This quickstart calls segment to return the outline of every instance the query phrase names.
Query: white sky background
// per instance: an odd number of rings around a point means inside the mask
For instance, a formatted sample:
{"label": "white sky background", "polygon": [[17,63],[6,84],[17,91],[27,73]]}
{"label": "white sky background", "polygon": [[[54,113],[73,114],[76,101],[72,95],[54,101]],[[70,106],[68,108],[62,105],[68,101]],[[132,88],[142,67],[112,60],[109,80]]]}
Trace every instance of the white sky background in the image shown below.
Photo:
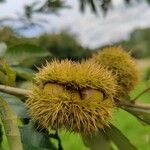
{"label": "white sky background", "polygon": [[[127,7],[123,4],[122,0],[114,0],[113,3],[114,4],[112,10],[109,11],[106,17],[103,17],[102,13],[100,11],[97,16],[91,12],[89,8],[87,8],[86,12],[82,14],[82,13],[79,12],[79,7],[78,0],[66,0],[67,4],[72,6],[72,9],[65,9],[60,12],[60,16],[51,15],[47,16],[43,16],[44,18],[48,20],[48,22],[44,27],[44,32],[58,32],[65,29],[70,31],[76,35],[81,43],[85,46],[88,47],[94,48],[107,44],[111,44],[116,41],[124,39],[128,37],[130,32],[137,28],[142,28],[150,26],[150,7],[144,2],[139,3],[129,7]],[[22,11],[23,4],[27,4],[32,2],[36,0],[7,0],[7,2],[3,4],[0,4],[0,18],[6,16],[13,17],[18,10],[18,12]],[[23,33],[28,36],[33,36],[38,35],[41,31],[38,29],[33,29]]]}

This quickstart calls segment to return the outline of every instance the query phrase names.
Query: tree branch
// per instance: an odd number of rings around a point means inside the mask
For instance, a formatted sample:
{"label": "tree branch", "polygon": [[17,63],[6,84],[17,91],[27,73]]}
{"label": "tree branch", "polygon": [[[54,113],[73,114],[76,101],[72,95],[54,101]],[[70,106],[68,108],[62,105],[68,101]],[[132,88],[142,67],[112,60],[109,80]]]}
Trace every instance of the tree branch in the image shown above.
{"label": "tree branch", "polygon": [[132,101],[126,100],[119,100],[121,101],[117,101],[116,104],[118,107],[129,107],[140,108],[148,110],[150,110],[150,104],[138,102],[133,103]]}
{"label": "tree branch", "polygon": [[6,94],[11,94],[17,96],[25,96],[25,97],[32,91],[29,90],[18,88],[8,86],[4,85],[0,85],[0,91],[3,92],[8,93]]}
{"label": "tree branch", "polygon": [[[18,88],[8,86],[2,85],[0,85],[0,91],[3,92],[8,93],[6,94],[11,94],[17,96],[23,96],[27,97],[27,95],[32,91],[30,90],[29,90]],[[130,107],[139,108],[146,109],[150,109],[150,104],[143,103],[130,101],[131,100],[117,100],[116,102],[116,106],[119,107]]]}

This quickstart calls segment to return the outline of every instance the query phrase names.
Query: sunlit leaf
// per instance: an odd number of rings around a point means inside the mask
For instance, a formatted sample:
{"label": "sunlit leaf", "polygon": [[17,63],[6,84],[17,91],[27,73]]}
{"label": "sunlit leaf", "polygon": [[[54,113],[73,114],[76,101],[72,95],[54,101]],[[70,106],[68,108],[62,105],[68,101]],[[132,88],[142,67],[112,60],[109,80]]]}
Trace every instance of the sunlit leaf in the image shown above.
{"label": "sunlit leaf", "polygon": [[91,136],[82,135],[82,138],[85,145],[86,146],[89,148],[91,149],[89,150],[101,150],[99,149],[106,150],[112,150],[110,141],[107,136],[102,132],[104,131],[99,131],[99,132]]}
{"label": "sunlit leaf", "polygon": [[137,108],[131,107],[124,107],[126,108],[122,108],[127,111],[142,121],[150,125],[150,109]]}
{"label": "sunlit leaf", "polygon": [[113,125],[109,125],[111,126],[105,129],[105,133],[112,141],[118,148],[120,150],[137,150],[137,149],[129,140],[120,130]]}

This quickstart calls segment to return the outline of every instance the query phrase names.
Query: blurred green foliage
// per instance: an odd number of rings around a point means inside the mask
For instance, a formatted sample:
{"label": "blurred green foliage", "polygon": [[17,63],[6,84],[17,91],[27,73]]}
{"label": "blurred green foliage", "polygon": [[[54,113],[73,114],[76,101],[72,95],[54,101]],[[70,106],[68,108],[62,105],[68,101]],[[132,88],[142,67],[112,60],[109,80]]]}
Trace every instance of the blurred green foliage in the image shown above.
{"label": "blurred green foliage", "polygon": [[22,36],[9,27],[7,26],[0,28],[0,43],[3,42],[7,45],[8,49],[9,48],[16,45],[20,44],[24,44],[26,43],[30,44],[34,44],[34,38],[27,38]]}
{"label": "blurred green foliage", "polygon": [[42,48],[49,51],[52,55],[53,58],[64,59],[68,58],[69,59],[76,60],[80,60],[83,58],[87,58],[91,56],[91,50],[86,48],[83,48],[79,43],[74,37],[74,36],[66,32],[62,32],[58,34],[42,34],[41,36],[32,38],[27,38],[23,37],[12,31],[9,27],[6,27],[0,30],[0,42],[5,42],[8,47],[9,48],[16,45],[21,44],[33,44]]}
{"label": "blurred green foliage", "polygon": [[[8,48],[20,44],[32,44],[38,46],[39,46],[44,49],[49,51],[52,55],[52,58],[65,59],[66,58],[74,60],[80,60],[83,58],[89,58],[95,50],[91,49],[85,48],[80,44],[74,36],[66,32],[62,31],[61,33],[55,34],[43,34],[37,37],[29,38],[24,37],[18,34],[8,27],[5,27],[0,30],[0,42],[3,42],[7,44]],[[122,46],[129,51],[131,51],[133,56],[136,58],[149,58],[150,56],[150,28],[145,28],[147,29],[139,29],[132,32],[129,38],[129,39],[116,43],[116,45],[120,45]],[[51,58],[47,58],[50,59],[52,59]],[[99,47],[98,50],[100,49]]]}
{"label": "blurred green foliage", "polygon": [[129,50],[131,50],[132,54],[135,58],[146,58],[150,57],[150,41],[149,43],[150,39],[150,28],[145,28],[147,29],[140,29],[136,30],[132,33],[131,34],[129,39],[118,43],[118,44],[123,46],[124,47]]}
{"label": "blurred green foliage", "polygon": [[50,35],[46,34],[41,35],[37,40],[37,43],[42,46],[46,49],[50,51],[53,56],[60,59],[64,59],[66,58],[74,60],[80,60],[80,59],[89,57],[91,55],[91,51],[88,49],[83,48],[72,35],[70,35],[64,32],[63,32],[59,34]]}
{"label": "blurred green foliage", "polygon": [[1,147],[2,141],[3,139],[2,138],[3,134],[2,129],[2,125],[0,123],[0,149]]}
{"label": "blurred green foliage", "polygon": [[144,77],[145,80],[150,80],[150,67],[146,69]]}
{"label": "blurred green foliage", "polygon": [[[40,47],[50,52],[52,56],[52,58],[65,59],[66,58],[74,60],[80,60],[83,58],[89,58],[95,50],[87,49],[89,48],[84,48],[77,40],[74,36],[66,32],[62,32],[57,34],[43,34],[37,37],[31,38],[27,38],[20,35],[16,33],[8,27],[5,27],[0,30],[0,42],[3,42],[7,44],[8,48],[20,44],[32,44]],[[145,28],[147,29],[140,29],[136,30],[130,35],[129,39],[116,43],[116,45],[120,45],[122,46],[129,51],[131,51],[133,56],[136,58],[149,58],[150,56],[150,28]],[[50,59],[52,59],[51,58],[47,58]]]}

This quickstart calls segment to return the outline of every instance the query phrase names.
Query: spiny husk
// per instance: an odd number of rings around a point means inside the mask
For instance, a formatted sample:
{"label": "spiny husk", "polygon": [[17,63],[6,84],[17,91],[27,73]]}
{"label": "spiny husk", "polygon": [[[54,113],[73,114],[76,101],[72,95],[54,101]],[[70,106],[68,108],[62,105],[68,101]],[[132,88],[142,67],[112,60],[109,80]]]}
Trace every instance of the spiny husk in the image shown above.
{"label": "spiny husk", "polygon": [[139,71],[134,59],[130,56],[130,54],[126,52],[120,47],[107,47],[109,48],[105,48],[100,52],[96,55],[95,55],[93,59],[98,63],[103,66],[106,67],[113,72],[113,74],[117,76],[117,81],[120,88],[118,90],[117,97],[119,97],[126,96],[130,91],[134,89],[134,88],[137,84],[139,79]]}
{"label": "spiny husk", "polygon": [[41,83],[43,87],[46,83],[55,83],[59,84],[73,88],[79,89],[86,88],[90,88],[97,89],[103,92],[107,95],[111,96],[115,95],[117,86],[115,85],[117,84],[115,79],[111,72],[106,69],[103,67],[91,61],[85,61],[81,63],[76,63],[71,61],[65,60],[61,61],[54,61],[50,63],[47,63],[47,65],[41,69],[39,71],[35,78],[37,85],[41,85]]}
{"label": "spiny husk", "polygon": [[61,61],[57,60],[55,60],[49,63],[47,62],[46,66],[42,66],[44,67],[39,69],[39,73],[37,73],[35,79],[36,83],[42,85],[40,84],[44,85],[44,84],[49,82],[54,83],[62,84],[64,85],[68,84],[69,85],[73,85],[73,79],[75,74],[74,65],[75,65],[74,62],[66,60]]}
{"label": "spiny husk", "polygon": [[[90,135],[98,131],[99,128],[104,128],[104,127],[109,125],[109,123],[112,113],[114,106],[112,99],[103,99],[103,93],[99,95],[101,99],[97,99],[98,95],[94,90],[90,91],[90,89],[88,89],[84,92],[84,96],[82,97],[77,90],[70,89],[68,90],[64,89],[63,91],[51,93],[44,90],[38,87],[34,87],[32,92],[29,96],[29,98],[26,103],[32,118],[39,122],[39,124],[45,128],[62,129],[66,129],[67,131],[88,134]],[[89,97],[89,93],[92,93],[91,96]],[[55,88],[53,85],[53,91],[55,91],[54,88]]]}
{"label": "spiny husk", "polygon": [[109,123],[114,105],[112,98],[115,95],[117,86],[116,85],[116,81],[114,77],[111,72],[97,64],[92,61],[84,61],[80,63],[76,63],[68,60],[62,61],[54,61],[50,63],[47,63],[47,65],[38,71],[40,72],[35,77],[36,84],[26,103],[30,113],[32,117],[37,121],[45,128],[52,128],[57,129],[64,128],[68,131],[81,133],[88,134],[92,134],[98,130],[99,128],[103,128],[109,124]]}

